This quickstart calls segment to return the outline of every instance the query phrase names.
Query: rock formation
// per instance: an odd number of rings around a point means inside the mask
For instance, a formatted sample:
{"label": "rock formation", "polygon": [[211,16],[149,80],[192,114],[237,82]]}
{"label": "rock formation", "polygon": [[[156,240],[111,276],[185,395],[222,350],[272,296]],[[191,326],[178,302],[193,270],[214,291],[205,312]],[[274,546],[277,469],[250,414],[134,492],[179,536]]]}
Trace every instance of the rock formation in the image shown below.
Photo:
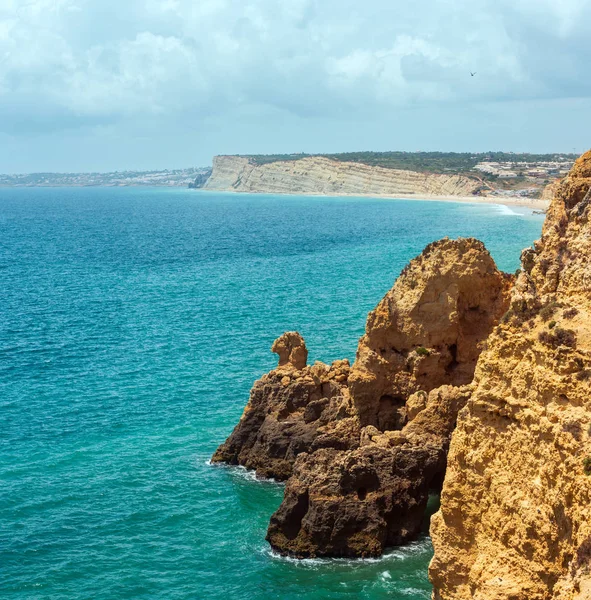
{"label": "rock formation", "polygon": [[296,332],[286,332],[275,341],[272,346],[271,351],[279,355],[279,367],[291,367],[297,371],[306,368],[308,353],[304,340],[300,334]]}
{"label": "rock formation", "polygon": [[233,156],[216,156],[213,160],[213,173],[203,188],[212,190],[246,192],[322,194],[332,194],[395,195],[399,194],[469,196],[477,193],[481,186],[481,181],[465,176],[422,173],[412,171],[370,166],[360,163],[337,161],[322,157],[311,157],[288,161],[280,161],[259,165],[245,157]]}
{"label": "rock formation", "polygon": [[477,240],[443,240],[431,245],[405,269],[394,286],[370,315],[352,367],[345,361],[307,367],[305,343],[297,333],[284,334],[272,347],[280,356],[279,366],[256,383],[241,421],[213,459],[256,468],[259,475],[288,479],[283,503],[271,519],[267,539],[277,551],[295,556],[376,556],[388,546],[405,543],[417,535],[430,489],[438,489],[445,474],[440,511],[433,517],[431,530],[435,553],[430,569],[434,600],[582,600],[591,598],[591,151],[580,158],[556,190],[540,240],[522,253],[522,268],[511,290],[513,278],[499,273],[485,249]]}
{"label": "rock formation", "polygon": [[198,173],[193,182],[188,183],[188,188],[193,189],[198,189],[203,188],[210,177],[212,173],[212,169],[208,168],[201,171],[203,172]]}
{"label": "rock formation", "polygon": [[478,360],[472,397],[460,413],[451,444],[440,512],[433,517],[431,530],[435,553],[430,569],[436,600],[492,599],[505,600],[583,600],[591,597],[591,151],[577,161],[568,177],[561,182],[549,210],[540,241],[522,253],[522,269],[512,293],[511,308],[487,342],[487,347]]}
{"label": "rock formation", "polygon": [[241,420],[227,441],[216,452],[212,461],[243,465],[256,470],[258,476],[289,479],[282,505],[271,520],[267,538],[277,551],[296,556],[376,556],[388,546],[408,542],[419,533],[430,489],[439,489],[444,475],[449,442],[458,412],[468,399],[473,373],[481,346],[508,307],[509,290],[514,277],[500,273],[482,243],[472,239],[444,240],[431,244],[403,272],[392,289],[368,317],[365,336],[361,340],[353,367],[346,361],[306,366],[307,353],[303,339],[295,332],[287,332],[272,345],[279,358],[279,366],[256,382]]}
{"label": "rock formation", "polygon": [[354,414],[347,387],[347,381],[350,368],[348,360],[336,361],[330,366],[318,362],[312,366],[306,366],[307,351],[303,338],[296,332],[286,332],[274,342],[271,350],[279,355],[279,366],[255,382],[251,392],[250,399],[238,424],[226,442],[220,446],[212,458],[212,462],[223,462],[242,465],[256,471],[257,476],[284,480],[291,476],[294,460],[302,452],[326,446],[344,448],[357,447],[359,433],[358,420]]}
{"label": "rock formation", "polygon": [[447,451],[459,408],[463,407],[469,396],[470,388],[444,386],[430,393],[424,409],[400,431],[381,432],[371,425],[362,429],[359,448],[351,451],[325,449],[299,454],[292,475],[287,484],[283,503],[271,519],[267,537],[272,547],[282,553],[298,557],[321,556],[340,556],[363,557],[380,555],[386,547],[407,543],[419,534],[427,504],[429,491],[439,486],[445,469]]}
{"label": "rock formation", "polygon": [[541,193],[540,198],[542,200],[549,203],[551,202],[559,188],[561,181],[560,179],[557,179],[544,186]]}
{"label": "rock formation", "polygon": [[431,244],[406,267],[394,286],[368,316],[365,335],[360,340],[355,361],[349,377],[349,387],[363,425],[371,424],[381,430],[401,428],[404,423],[399,414],[408,397],[417,390],[427,391],[445,384],[464,385],[471,382],[481,346],[507,309],[513,276],[501,274],[481,242],[474,239],[450,240],[446,238]]}

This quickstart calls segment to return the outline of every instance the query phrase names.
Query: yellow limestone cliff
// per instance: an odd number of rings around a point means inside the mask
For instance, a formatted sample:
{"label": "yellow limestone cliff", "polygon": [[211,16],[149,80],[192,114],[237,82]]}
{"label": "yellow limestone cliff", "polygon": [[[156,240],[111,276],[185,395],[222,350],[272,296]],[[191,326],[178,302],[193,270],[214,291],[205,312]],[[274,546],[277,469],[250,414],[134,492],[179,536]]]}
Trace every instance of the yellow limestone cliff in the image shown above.
{"label": "yellow limestone cliff", "polygon": [[440,509],[432,520],[431,531],[435,553],[430,569],[434,600],[582,600],[591,598],[591,151],[577,161],[568,177],[560,183],[548,213],[541,240],[522,253],[522,269],[512,292],[511,308],[490,337],[477,363],[472,397],[460,413],[451,444]]}
{"label": "yellow limestone cliff", "polygon": [[260,165],[245,157],[233,156],[216,156],[213,160],[213,172],[204,189],[226,191],[276,193],[389,195],[404,194],[455,196],[469,196],[475,194],[481,184],[478,180],[460,175],[429,174],[410,171],[370,166],[359,163],[337,161],[322,157],[311,157],[290,161],[281,161]]}

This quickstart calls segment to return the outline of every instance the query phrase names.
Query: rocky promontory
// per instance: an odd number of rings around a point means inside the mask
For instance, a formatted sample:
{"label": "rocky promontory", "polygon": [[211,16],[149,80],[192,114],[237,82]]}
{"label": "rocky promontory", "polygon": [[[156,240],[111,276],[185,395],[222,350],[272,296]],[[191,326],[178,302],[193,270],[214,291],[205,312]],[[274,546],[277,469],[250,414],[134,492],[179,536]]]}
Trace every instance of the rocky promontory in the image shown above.
{"label": "rocky promontory", "polygon": [[405,543],[418,536],[430,491],[440,489],[445,471],[447,450],[458,412],[468,400],[474,369],[484,341],[506,311],[513,277],[500,272],[482,243],[475,239],[444,240],[429,245],[419,257],[412,261],[367,320],[366,333],[360,341],[354,365],[345,360],[328,365],[318,362],[308,367],[305,342],[297,332],[288,332],[275,341],[272,350],[279,355],[279,365],[255,383],[242,418],[226,442],[217,449],[212,461],[239,464],[256,470],[258,476],[288,480],[283,503],[271,519],[267,538],[276,551],[295,556],[377,556],[388,546]]}
{"label": "rocky promontory", "polygon": [[499,272],[484,246],[475,239],[443,240],[429,245],[404,271],[370,316],[353,365],[345,361],[307,366],[305,343],[295,331],[283,335],[272,348],[279,354],[279,366],[256,383],[242,419],[213,459],[255,468],[260,475],[287,479],[284,500],[270,521],[267,538],[276,551],[294,556],[377,556],[388,546],[406,543],[418,534],[430,491],[441,491],[441,507],[430,524],[435,553],[430,569],[434,600],[583,600],[591,598],[591,151],[578,159],[568,177],[558,185],[539,241],[523,252],[517,278]]}
{"label": "rocky promontory", "polygon": [[359,426],[347,389],[350,366],[348,360],[336,361],[329,366],[317,361],[313,366],[306,366],[307,352],[303,338],[296,332],[286,332],[273,343],[272,351],[279,355],[279,365],[256,382],[251,390],[250,399],[238,424],[226,442],[220,446],[212,458],[212,462],[222,462],[241,465],[256,471],[257,476],[279,480],[285,480],[291,476],[294,462],[299,453],[326,446],[346,449],[358,446]]}

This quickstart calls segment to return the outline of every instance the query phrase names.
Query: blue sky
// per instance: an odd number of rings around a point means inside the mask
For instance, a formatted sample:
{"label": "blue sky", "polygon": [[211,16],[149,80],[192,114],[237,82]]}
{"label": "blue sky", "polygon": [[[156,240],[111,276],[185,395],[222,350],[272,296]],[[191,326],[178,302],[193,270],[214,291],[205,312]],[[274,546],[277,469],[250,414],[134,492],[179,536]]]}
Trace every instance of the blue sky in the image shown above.
{"label": "blue sky", "polygon": [[591,145],[591,0],[272,0],[0,0],[0,172],[123,170],[207,165],[214,154],[375,150],[446,150],[583,151]]}

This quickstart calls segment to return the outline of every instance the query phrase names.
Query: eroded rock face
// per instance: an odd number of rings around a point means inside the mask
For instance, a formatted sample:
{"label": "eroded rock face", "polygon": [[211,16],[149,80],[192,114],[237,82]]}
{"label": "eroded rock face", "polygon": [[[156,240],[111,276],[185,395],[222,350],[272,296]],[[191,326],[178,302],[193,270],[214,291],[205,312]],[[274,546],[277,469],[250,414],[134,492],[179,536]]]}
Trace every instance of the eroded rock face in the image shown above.
{"label": "eroded rock face", "polygon": [[349,379],[351,394],[363,425],[372,425],[381,430],[399,429],[405,424],[399,413],[410,395],[419,390],[428,391],[445,384],[462,385],[471,383],[482,343],[507,309],[513,277],[500,272],[482,243],[474,238],[453,240],[447,238],[430,245],[404,269],[394,286],[368,316],[365,335],[360,341],[355,362],[352,367]]}
{"label": "eroded rock face", "polygon": [[306,366],[307,352],[303,338],[297,332],[287,332],[275,341],[271,350],[279,355],[279,366],[256,382],[251,390],[250,399],[238,424],[226,442],[220,446],[212,458],[212,462],[223,462],[241,465],[256,471],[257,476],[285,480],[291,475],[293,463],[299,453],[322,447],[352,448],[358,445],[359,427],[350,400],[346,384],[350,368],[348,360],[336,361],[329,366],[319,362],[312,366]]}
{"label": "eroded rock face", "polygon": [[323,450],[300,456],[296,462],[294,476],[289,480],[284,500],[278,511],[272,516],[267,537],[273,548],[283,553],[299,557],[320,556],[346,556],[357,557],[376,556],[382,553],[385,547],[406,543],[416,535],[424,514],[428,492],[427,477],[432,477],[438,467],[438,452],[428,448],[417,448],[410,452],[401,447],[389,448],[371,444],[350,452]]}
{"label": "eroded rock face", "polygon": [[591,598],[591,165],[591,152],[580,158],[559,188],[548,213],[541,240],[522,254],[522,269],[512,294],[511,309],[487,342],[488,347],[478,360],[473,397],[461,412],[452,442],[439,513],[433,517],[431,530],[435,553],[430,569],[436,600],[500,599],[523,600],[570,600]]}
{"label": "eroded rock face", "polygon": [[386,547],[408,543],[420,533],[430,490],[440,485],[445,470],[447,449],[459,409],[465,405],[470,393],[469,385],[462,388],[445,386],[430,393],[423,410],[401,431],[381,432],[371,425],[361,430],[361,446],[353,451],[323,450],[301,454],[296,461],[293,475],[287,483],[283,504],[271,518],[267,538],[273,548],[282,553],[298,557],[333,556],[367,557],[380,555]]}
{"label": "eroded rock face", "polygon": [[307,363],[308,352],[303,337],[297,332],[286,332],[275,341],[272,346],[271,351],[279,355],[279,367],[292,366],[295,370],[300,370],[306,367]]}
{"label": "eroded rock face", "polygon": [[245,157],[233,156],[215,156],[213,160],[213,171],[204,189],[244,192],[324,194],[349,194],[353,193],[370,195],[425,194],[464,196],[476,194],[482,185],[478,179],[459,175],[429,174],[411,171],[370,166],[361,163],[337,161],[322,157],[308,157],[297,160],[276,162],[259,165]]}
{"label": "eroded rock face", "polygon": [[217,451],[212,460],[254,468],[258,476],[288,480],[283,504],[271,519],[267,538],[276,551],[295,556],[376,556],[390,545],[406,543],[419,533],[430,490],[441,488],[451,433],[455,426],[457,414],[470,395],[473,372],[483,342],[508,307],[511,277],[499,272],[483,244],[473,239],[445,240],[431,244],[404,270],[392,289],[368,317],[365,337],[361,339],[354,365],[350,369],[348,361],[306,366],[307,353],[303,339],[295,332],[287,332],[275,342],[272,349],[279,355],[279,366],[256,382],[243,416],[228,440]]}

